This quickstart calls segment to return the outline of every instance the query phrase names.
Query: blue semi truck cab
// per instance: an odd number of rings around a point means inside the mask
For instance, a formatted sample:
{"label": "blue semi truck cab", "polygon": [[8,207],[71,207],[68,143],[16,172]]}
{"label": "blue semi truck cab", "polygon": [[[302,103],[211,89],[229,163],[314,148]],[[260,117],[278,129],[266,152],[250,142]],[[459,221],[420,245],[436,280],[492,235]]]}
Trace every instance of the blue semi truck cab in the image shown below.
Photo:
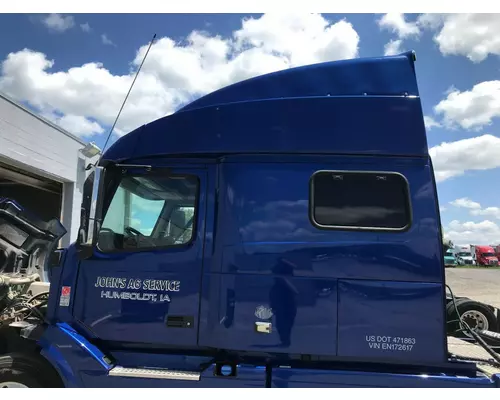
{"label": "blue semi truck cab", "polygon": [[329,387],[363,386],[414,387],[499,387],[499,376],[481,373],[474,362],[450,358],[447,347],[446,294],[439,211],[434,175],[428,149],[414,63],[413,51],[397,56],[337,61],[286,70],[243,81],[200,98],[171,115],[137,128],[115,142],[92,169],[84,187],[80,233],[77,242],[63,250],[52,252],[50,264],[50,293],[37,323],[16,323],[22,337],[34,343],[29,353],[9,355],[13,369],[26,364],[21,375],[26,386],[47,385],[74,387]]}

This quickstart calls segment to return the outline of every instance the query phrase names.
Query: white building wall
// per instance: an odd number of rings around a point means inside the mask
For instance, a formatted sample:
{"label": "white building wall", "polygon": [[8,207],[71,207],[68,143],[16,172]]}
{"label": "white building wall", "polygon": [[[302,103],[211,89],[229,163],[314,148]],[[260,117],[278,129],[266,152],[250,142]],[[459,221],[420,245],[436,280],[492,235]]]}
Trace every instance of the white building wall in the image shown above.
{"label": "white building wall", "polygon": [[33,113],[0,93],[0,161],[47,178],[63,183],[62,222],[68,231],[61,243],[64,247],[76,239],[79,224],[83,185],[86,175],[85,167],[91,161],[78,152],[87,144],[68,132]]}

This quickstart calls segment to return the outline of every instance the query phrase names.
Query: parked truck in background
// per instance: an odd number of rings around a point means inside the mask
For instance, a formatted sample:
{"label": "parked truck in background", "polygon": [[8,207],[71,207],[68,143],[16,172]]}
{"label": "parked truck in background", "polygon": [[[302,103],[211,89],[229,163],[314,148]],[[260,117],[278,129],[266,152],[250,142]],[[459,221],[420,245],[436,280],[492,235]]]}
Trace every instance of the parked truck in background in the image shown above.
{"label": "parked truck in background", "polygon": [[454,251],[452,248],[448,248],[450,249],[447,249],[444,255],[444,259],[445,267],[455,267],[457,263],[456,257],[455,256]]}
{"label": "parked truck in background", "polygon": [[472,258],[474,265],[485,266],[499,266],[499,261],[496,255],[494,248],[490,246],[484,245],[471,245]]}
{"label": "parked truck in background", "polygon": [[491,245],[491,246],[493,249],[497,258],[499,261],[500,263],[500,244],[498,245]]}
{"label": "parked truck in background", "polygon": [[413,51],[396,56],[330,62],[277,72],[237,83],[202,97],[173,114],[140,127],[116,141],[93,167],[84,187],[80,233],[77,242],[62,250],[53,249],[64,230],[58,221],[39,221],[13,201],[3,201],[0,225],[0,247],[9,261],[0,265],[2,280],[0,386],[136,387],[500,387],[500,358],[484,343],[493,360],[462,357],[449,351],[446,336],[466,331],[474,338],[485,327],[497,328],[497,320],[487,307],[480,308],[490,319],[478,319],[470,300],[446,295],[441,226],[434,173],[428,147],[415,70]]}
{"label": "parked truck in background", "polygon": [[471,246],[469,245],[455,245],[454,248],[454,254],[458,265],[472,265],[473,259],[472,260]]}

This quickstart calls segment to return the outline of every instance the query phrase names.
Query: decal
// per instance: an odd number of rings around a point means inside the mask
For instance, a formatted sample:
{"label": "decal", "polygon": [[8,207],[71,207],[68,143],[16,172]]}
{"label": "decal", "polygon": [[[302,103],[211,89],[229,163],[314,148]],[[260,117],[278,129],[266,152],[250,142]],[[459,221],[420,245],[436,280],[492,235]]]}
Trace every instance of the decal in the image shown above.
{"label": "decal", "polygon": [[146,293],[136,292],[125,292],[111,291],[101,291],[101,298],[111,299],[132,300],[142,301],[157,302],[170,302],[170,296],[167,294]]}
{"label": "decal", "polygon": [[[180,281],[170,280],[165,280],[147,279],[143,280],[134,278],[110,277],[97,277],[94,285],[96,288],[111,289],[127,289],[127,291],[107,290],[101,290],[100,297],[103,299],[115,299],[141,301],[154,302],[171,302],[170,296],[167,292],[180,292]],[[152,291],[157,293],[147,293]],[[145,290],[149,292],[144,293]],[[129,291],[130,289],[135,291]]]}
{"label": "decal", "polygon": [[258,318],[264,320],[266,320],[272,318],[273,314],[272,309],[263,305],[259,305],[256,309],[254,315]]}
{"label": "decal", "polygon": [[143,281],[141,279],[108,277],[97,277],[94,286],[99,288],[120,289],[128,289],[162,291],[178,292],[180,289],[180,281],[164,280],[147,279]]}
{"label": "decal", "polygon": [[374,335],[365,335],[365,341],[367,342],[370,349],[388,351],[395,351],[408,352],[413,350],[416,343],[416,338],[412,337],[386,336]]}
{"label": "decal", "polygon": [[61,290],[61,294],[60,299],[59,306],[64,307],[68,307],[70,302],[71,291],[71,287],[67,286],[63,286]]}

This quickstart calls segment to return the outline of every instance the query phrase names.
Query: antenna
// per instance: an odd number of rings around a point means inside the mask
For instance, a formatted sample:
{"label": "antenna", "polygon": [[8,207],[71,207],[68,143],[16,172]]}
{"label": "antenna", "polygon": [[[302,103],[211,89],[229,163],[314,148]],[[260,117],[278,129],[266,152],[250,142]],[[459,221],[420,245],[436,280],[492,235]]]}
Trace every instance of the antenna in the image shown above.
{"label": "antenna", "polygon": [[151,41],[142,61],[136,73],[133,81],[123,102],[115,120],[111,129],[108,135],[102,151],[100,156],[95,165],[98,165],[103,155],[109,140],[117,122],[120,116],[125,104],[132,89],[138,76],[141,69],[152,46],[154,42],[156,37],[156,33],[155,33]]}

